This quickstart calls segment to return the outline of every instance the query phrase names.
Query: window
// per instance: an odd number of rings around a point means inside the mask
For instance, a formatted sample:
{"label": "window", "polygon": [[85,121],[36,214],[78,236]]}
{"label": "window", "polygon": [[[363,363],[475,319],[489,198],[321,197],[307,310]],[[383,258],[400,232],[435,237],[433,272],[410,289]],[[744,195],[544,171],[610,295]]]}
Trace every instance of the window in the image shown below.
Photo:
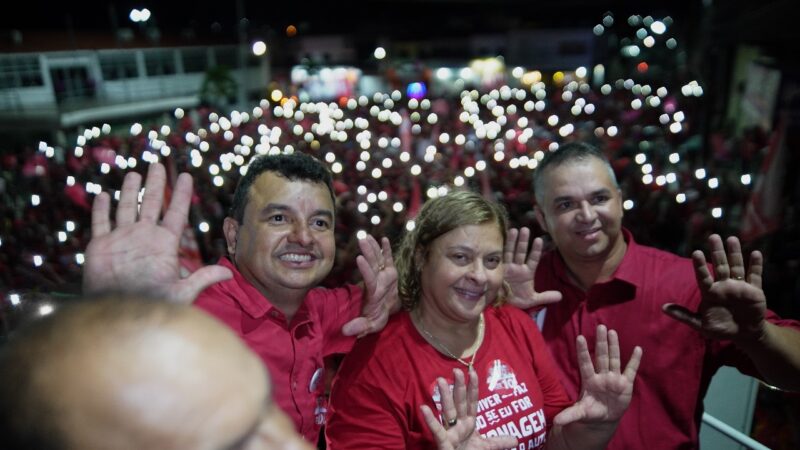
{"label": "window", "polygon": [[99,55],[99,60],[104,80],[113,80],[133,78],[138,77],[138,72],[135,54],[131,53],[108,53]]}
{"label": "window", "polygon": [[219,66],[225,66],[230,69],[234,69],[238,67],[237,49],[234,45],[230,47],[220,48],[215,49],[216,64]]}
{"label": "window", "polygon": [[160,50],[150,50],[145,53],[145,60],[146,72],[148,76],[172,75],[176,73],[176,68],[174,51],[170,49],[166,50],[158,49]]}
{"label": "window", "polygon": [[207,50],[204,48],[190,48],[192,49],[187,49],[182,52],[183,66],[185,73],[190,73],[205,72],[208,65],[208,59]]}
{"label": "window", "polygon": [[0,57],[0,89],[10,89],[24,87],[43,86],[44,84],[41,73],[41,69],[38,56],[32,55],[6,55]]}

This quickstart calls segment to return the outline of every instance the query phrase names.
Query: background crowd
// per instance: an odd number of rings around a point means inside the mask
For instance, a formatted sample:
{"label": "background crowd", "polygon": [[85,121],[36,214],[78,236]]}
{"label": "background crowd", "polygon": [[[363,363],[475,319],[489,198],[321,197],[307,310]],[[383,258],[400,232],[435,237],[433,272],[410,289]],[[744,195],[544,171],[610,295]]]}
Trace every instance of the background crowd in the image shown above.
{"label": "background crowd", "polygon": [[[210,263],[225,252],[221,229],[241,168],[254,153],[273,151],[305,151],[332,164],[339,198],[337,227],[339,260],[351,262],[359,229],[395,241],[425,199],[462,184],[503,201],[517,226],[537,227],[532,214],[531,174],[539,158],[562,143],[580,139],[603,148],[613,163],[627,200],[625,223],[642,242],[685,255],[702,246],[708,233],[740,234],[757,182],[768,182],[761,169],[776,144],[767,133],[755,127],[735,138],[720,130],[710,133],[707,143],[694,127],[695,106],[676,92],[642,93],[660,88],[620,82],[597,89],[582,79],[566,82],[461,92],[461,96],[416,100],[397,91],[325,103],[299,102],[296,97],[279,97],[277,101],[262,100],[253,110],[227,113],[206,107],[166,114],[137,123],[103,124],[70,137],[75,146],[55,147],[44,141],[2,155],[2,211],[0,259],[4,297],[13,291],[76,292],[80,276],[81,254],[88,240],[90,206],[95,189],[118,190],[126,170],[143,171],[154,157],[166,163],[174,172],[189,171],[197,180],[191,232],[186,235],[196,241],[197,261]],[[355,277],[353,264],[337,264],[331,283]],[[657,97],[659,107],[631,107],[632,100]],[[791,261],[791,242],[781,241],[777,257]],[[760,240],[755,242],[772,257],[771,240]],[[798,312],[777,303],[774,307],[790,318]],[[794,225],[789,215],[780,232],[791,235]],[[781,279],[779,267],[767,278]],[[780,291],[796,292],[797,286],[784,286]],[[679,133],[670,131],[671,124],[679,124]],[[770,296],[774,303],[781,294]]]}

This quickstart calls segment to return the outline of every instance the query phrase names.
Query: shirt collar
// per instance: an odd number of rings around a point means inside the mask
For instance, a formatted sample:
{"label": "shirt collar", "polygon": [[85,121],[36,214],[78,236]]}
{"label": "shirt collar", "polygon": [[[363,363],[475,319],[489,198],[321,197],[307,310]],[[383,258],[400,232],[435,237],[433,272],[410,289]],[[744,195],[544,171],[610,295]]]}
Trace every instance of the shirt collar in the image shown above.
{"label": "shirt collar", "polygon": [[[285,315],[278,309],[256,288],[245,278],[228,257],[222,257],[218,264],[229,269],[233,274],[233,279],[222,282],[228,284],[227,288],[232,294],[234,299],[248,315],[254,318],[260,318],[269,315],[270,317],[279,318],[285,323]],[[292,320],[293,324],[299,324],[304,322],[310,320],[309,311],[304,298],[304,300]]]}
{"label": "shirt collar", "polygon": [[611,278],[621,280],[635,286],[638,284],[637,281],[642,279],[642,270],[643,266],[639,260],[639,246],[635,241],[631,232],[623,226],[622,231],[623,237],[627,245],[627,248],[622,260],[614,272]]}
{"label": "shirt collar", "polygon": [[[611,276],[611,280],[619,280],[634,286],[638,284],[636,281],[641,279],[641,265],[638,261],[638,245],[635,241],[631,232],[627,229],[623,227],[621,230],[623,238],[628,246],[622,260]],[[569,274],[567,266],[559,252],[556,253],[554,260],[554,273],[565,285],[572,285],[572,281]]]}

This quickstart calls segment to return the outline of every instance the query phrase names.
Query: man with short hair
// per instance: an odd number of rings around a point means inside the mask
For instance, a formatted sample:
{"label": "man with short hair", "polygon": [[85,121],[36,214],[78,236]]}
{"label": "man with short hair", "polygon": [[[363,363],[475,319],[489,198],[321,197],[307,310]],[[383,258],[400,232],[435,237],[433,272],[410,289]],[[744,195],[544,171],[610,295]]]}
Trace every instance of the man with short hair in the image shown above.
{"label": "man with short hair", "polygon": [[29,324],[17,332],[0,350],[0,446],[6,450],[93,450],[97,449],[206,450],[311,449],[296,432],[288,419],[272,400],[269,378],[260,360],[223,324],[194,308],[139,296],[127,298],[110,294],[103,297],[83,300],[62,306],[50,315]]}
{"label": "man with short hair", "polygon": [[335,213],[330,171],[316,159],[303,153],[258,156],[251,161],[236,190],[230,216],[225,219],[224,230],[229,256],[216,265],[204,267],[185,279],[180,279],[177,261],[177,243],[185,225],[191,196],[191,177],[184,173],[178,178],[169,207],[162,223],[158,223],[166,178],[163,166],[155,164],[150,167],[141,209],[137,216],[137,195],[142,181],[138,174],[129,173],[124,180],[117,215],[117,226],[112,235],[109,220],[110,200],[106,193],[97,196],[93,210],[92,240],[87,251],[84,284],[89,292],[110,288],[137,291],[143,290],[182,302],[191,302],[198,295],[195,305],[209,312],[231,327],[264,362],[272,376],[275,402],[290,416],[299,432],[314,443],[325,420],[326,406],[324,356],[350,351],[355,337],[382,329],[391,311],[399,308],[396,285],[397,279],[388,239],[384,238],[380,246],[371,236],[359,241],[361,253],[356,260],[364,281],[362,287],[349,285],[335,290],[316,287],[331,270],[335,251],[333,231]]}
{"label": "man with short hair", "polygon": [[[264,361],[279,388],[275,390],[276,401],[294,421],[301,433],[311,441],[316,441],[320,427],[324,425],[327,406],[324,357],[348,352],[355,341],[351,336],[381,329],[388,318],[388,308],[381,306],[396,301],[396,272],[393,267],[389,242],[384,238],[382,249],[371,237],[360,242],[363,255],[357,260],[366,288],[350,285],[335,289],[326,289],[317,287],[332,269],[336,249],[334,235],[335,199],[330,171],[315,158],[302,153],[259,156],[252,161],[237,187],[230,214],[223,222],[228,254],[220,263],[234,274],[233,279],[213,285],[201,293],[195,304],[230,325]],[[381,301],[356,322],[346,324],[360,315],[363,295],[366,305],[369,299]]]}
{"label": "man with short hair", "polygon": [[[704,397],[714,372],[725,364],[785,389],[800,389],[800,323],[781,319],[767,309],[761,285],[761,253],[753,252],[746,272],[738,240],[729,238],[727,256],[719,235],[710,238],[716,280],[711,273],[702,252],[695,252],[691,260],[636,243],[629,231],[622,227],[622,195],[609,162],[599,150],[582,143],[570,143],[546,155],[534,174],[537,220],[556,248],[541,256],[534,283],[537,289],[560,291],[563,299],[542,309],[537,319],[548,346],[562,371],[564,384],[573,401],[579,393],[580,379],[576,361],[575,337],[582,334],[591,341],[598,323],[617,330],[625,339],[620,344],[623,358],[627,358],[638,344],[650,355],[640,369],[631,405],[619,424],[609,449],[696,448]],[[680,327],[673,318],[691,325]]]}

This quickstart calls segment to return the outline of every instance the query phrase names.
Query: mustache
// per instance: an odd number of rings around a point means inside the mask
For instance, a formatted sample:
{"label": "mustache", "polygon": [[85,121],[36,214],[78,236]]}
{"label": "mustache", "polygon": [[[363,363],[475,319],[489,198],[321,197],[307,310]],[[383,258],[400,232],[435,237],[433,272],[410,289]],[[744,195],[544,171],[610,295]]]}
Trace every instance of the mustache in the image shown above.
{"label": "mustache", "polygon": [[280,248],[276,253],[279,254],[295,253],[300,254],[309,254],[316,258],[321,258],[321,252],[313,246],[306,247],[301,245],[293,244],[289,244]]}

